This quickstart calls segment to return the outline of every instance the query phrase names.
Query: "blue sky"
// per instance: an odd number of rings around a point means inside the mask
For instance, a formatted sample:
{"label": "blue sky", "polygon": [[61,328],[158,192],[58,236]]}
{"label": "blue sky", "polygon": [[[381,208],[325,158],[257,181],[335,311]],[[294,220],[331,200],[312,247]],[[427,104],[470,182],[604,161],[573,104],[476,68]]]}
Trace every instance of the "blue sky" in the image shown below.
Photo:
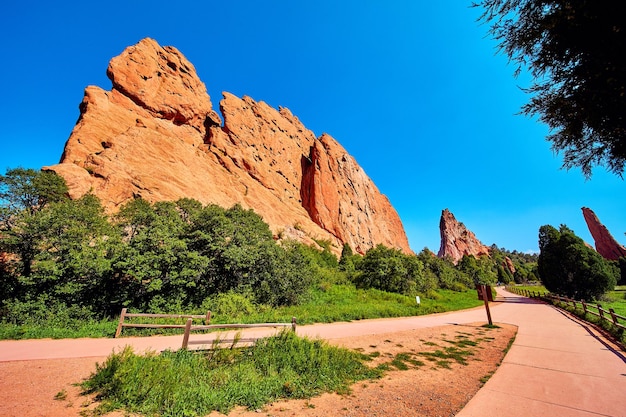
{"label": "blue sky", "polygon": [[480,10],[469,8],[470,0],[415,1],[369,0],[264,1],[248,0],[180,2],[162,1],[55,2],[22,0],[6,2],[0,15],[0,37],[4,39],[0,69],[0,171],[19,166],[36,168],[57,163],[79,114],[78,107],[87,84],[109,89],[111,85],[105,74],[109,60],[146,36],[179,49],[195,66],[217,109],[222,90],[289,109],[315,134],[329,133],[349,151],[399,212],[414,251],[427,247],[436,252],[440,248],[439,221],[442,209],[447,208],[484,243],[521,251],[537,250],[538,228],[545,224],[568,226],[593,245],[580,208],[590,206],[619,242],[626,242],[626,202],[624,181],[600,168],[588,182],[579,170],[561,171],[561,157],[550,152],[546,127],[527,117],[515,115],[528,98],[520,89],[530,81],[522,75],[516,79],[506,57],[496,54],[494,42],[486,36],[487,27],[476,22]]}

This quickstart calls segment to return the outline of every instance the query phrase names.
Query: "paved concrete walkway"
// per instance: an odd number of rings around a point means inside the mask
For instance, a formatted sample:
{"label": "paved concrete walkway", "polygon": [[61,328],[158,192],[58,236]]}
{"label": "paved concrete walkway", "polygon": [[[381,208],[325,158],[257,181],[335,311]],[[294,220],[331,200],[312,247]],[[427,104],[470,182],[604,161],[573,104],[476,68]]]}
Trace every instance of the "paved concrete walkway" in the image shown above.
{"label": "paved concrete walkway", "polygon": [[503,302],[501,307],[493,310],[494,321],[518,325],[518,333],[514,343],[495,374],[456,417],[503,416],[509,417],[526,416],[574,417],[605,416],[626,417],[626,355],[606,340],[589,325],[553,307],[498,289],[499,297]]}
{"label": "paved concrete walkway", "polygon": [[[551,306],[498,289],[498,300],[490,304],[493,322],[518,325],[518,333],[514,343],[499,369],[485,385],[457,416],[462,417],[494,416],[519,417],[601,416],[626,417],[626,354],[618,350],[589,326]],[[130,344],[137,352],[149,350],[179,349],[182,342],[182,335],[144,338],[43,340],[0,341],[0,361],[7,361],[80,357],[103,357]],[[366,320],[349,323],[320,324],[298,327],[297,334],[331,339],[360,335],[384,333],[453,324],[462,324],[486,321],[485,311],[482,307],[465,311],[395,319]],[[213,335],[195,334],[190,338],[191,347],[211,344]],[[243,339],[260,337],[276,331],[255,329],[243,332]],[[222,338],[232,338],[235,332],[227,332]]]}

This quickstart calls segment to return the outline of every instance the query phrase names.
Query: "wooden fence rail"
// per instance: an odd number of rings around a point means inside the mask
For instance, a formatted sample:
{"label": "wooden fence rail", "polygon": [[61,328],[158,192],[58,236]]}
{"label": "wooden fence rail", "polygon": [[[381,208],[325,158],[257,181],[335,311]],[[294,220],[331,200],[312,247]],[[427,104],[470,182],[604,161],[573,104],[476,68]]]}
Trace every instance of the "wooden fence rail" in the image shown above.
{"label": "wooden fence rail", "polygon": [[526,289],[519,289],[513,286],[507,287],[507,289],[512,292],[531,298],[538,298],[546,300],[558,305],[570,306],[575,310],[579,308],[586,314],[590,314],[600,318],[600,320],[607,321],[619,328],[626,330],[626,317],[616,314],[612,308],[606,309],[597,303],[595,304],[586,303],[584,300],[580,301],[571,299],[566,297],[545,292],[533,291]]}
{"label": "wooden fence rail", "polygon": [[122,308],[117,329],[114,337],[120,337],[123,327],[148,328],[179,328],[184,329],[187,324],[168,324],[146,323],[132,323],[126,322],[126,318],[168,318],[173,319],[177,318],[198,319],[202,319],[206,325],[210,324],[211,316],[211,312],[207,311],[206,315],[195,315],[173,314],[160,314],[138,313],[127,313],[127,308]]}
{"label": "wooden fence rail", "polygon": [[[182,348],[186,349],[189,344],[200,344],[205,342],[200,341],[190,342],[189,339],[191,331],[223,329],[265,328],[290,327],[295,333],[296,329],[296,318],[292,317],[291,323],[265,323],[243,324],[210,324],[211,316],[211,311],[207,311],[206,315],[163,314],[135,313],[128,313],[126,308],[122,308],[119,321],[115,336],[119,337],[124,327],[147,328],[177,328],[184,329]],[[148,323],[131,323],[126,321],[127,318],[136,318],[149,319],[160,318],[177,319],[186,318],[186,324],[170,324]],[[203,320],[205,324],[194,325],[192,320]]]}
{"label": "wooden fence rail", "polygon": [[266,323],[244,324],[226,324],[204,325],[193,326],[191,318],[187,320],[183,337],[182,348],[187,349],[189,344],[206,344],[206,341],[189,341],[190,332],[193,330],[227,329],[259,328],[266,328],[270,327],[274,328],[281,327],[290,327],[295,333],[297,324],[295,317],[292,317],[291,323]]}

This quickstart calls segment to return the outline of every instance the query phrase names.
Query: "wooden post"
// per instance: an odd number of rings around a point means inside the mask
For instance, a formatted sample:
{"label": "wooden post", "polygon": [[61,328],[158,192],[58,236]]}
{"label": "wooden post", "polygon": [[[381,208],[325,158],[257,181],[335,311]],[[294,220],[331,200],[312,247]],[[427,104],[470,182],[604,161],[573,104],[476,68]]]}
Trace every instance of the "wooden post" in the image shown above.
{"label": "wooden post", "polygon": [[493,324],[490,312],[488,299],[487,294],[487,286],[485,285],[481,285],[481,289],[486,310],[489,324],[490,326],[493,325]]}
{"label": "wooden post", "polygon": [[587,305],[585,301],[586,300],[583,300],[581,301],[583,309],[585,316],[587,313]]}
{"label": "wooden post", "polygon": [[186,323],[182,345],[182,349],[187,349],[192,324],[192,320],[193,319],[189,318]]}
{"label": "wooden post", "polygon": [[296,332],[296,317],[292,317],[292,331],[295,332]]}
{"label": "wooden post", "polygon": [[206,314],[205,320],[205,324],[208,325],[210,324],[211,316],[211,312],[209,309]]}
{"label": "wooden post", "polygon": [[613,322],[614,325],[618,325],[618,321],[616,315],[614,311],[615,310],[611,308],[610,307],[609,312],[612,318]]}
{"label": "wooden post", "polygon": [[601,305],[599,304],[597,304],[597,308],[598,308],[599,315],[602,321],[604,318],[604,311]]}
{"label": "wooden post", "polygon": [[127,312],[127,308],[123,308],[120,315],[119,322],[117,327],[116,332],[114,337],[116,338],[120,336],[122,330],[124,319],[125,316]]}

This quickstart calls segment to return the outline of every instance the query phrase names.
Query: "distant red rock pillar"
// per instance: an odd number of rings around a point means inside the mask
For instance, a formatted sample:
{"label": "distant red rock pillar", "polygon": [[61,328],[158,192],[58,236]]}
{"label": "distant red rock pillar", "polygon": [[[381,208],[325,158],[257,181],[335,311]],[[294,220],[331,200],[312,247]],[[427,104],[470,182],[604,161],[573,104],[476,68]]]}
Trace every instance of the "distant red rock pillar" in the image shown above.
{"label": "distant red rock pillar", "polygon": [[473,233],[466,228],[463,223],[458,222],[452,213],[448,209],[444,209],[441,216],[440,223],[441,245],[437,256],[441,258],[450,257],[455,265],[458,263],[464,255],[471,255],[477,257],[484,255],[489,255],[489,247],[482,244]]}
{"label": "distant red rock pillar", "polygon": [[597,252],[605,258],[611,260],[616,260],[622,257],[626,256],[626,248],[616,241],[605,226],[601,223],[595,213],[590,209],[586,207],[582,207],[582,212],[591,234],[595,242],[595,248]]}

